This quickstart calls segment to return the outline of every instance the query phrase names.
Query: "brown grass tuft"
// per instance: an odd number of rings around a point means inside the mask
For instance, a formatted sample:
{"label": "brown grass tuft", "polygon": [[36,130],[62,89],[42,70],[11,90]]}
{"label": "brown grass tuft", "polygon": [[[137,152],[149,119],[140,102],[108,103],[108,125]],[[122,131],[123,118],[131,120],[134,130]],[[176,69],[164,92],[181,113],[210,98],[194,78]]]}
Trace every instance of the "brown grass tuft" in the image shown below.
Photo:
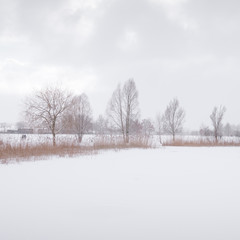
{"label": "brown grass tuft", "polygon": [[76,154],[87,154],[92,153],[94,152],[90,149],[91,148],[86,146],[82,147],[78,145],[70,144],[65,144],[63,143],[58,145],[54,147],[50,144],[46,143],[42,143],[35,145],[31,145],[25,144],[27,145],[20,144],[12,146],[11,144],[5,144],[2,146],[0,146],[0,157],[1,163],[7,163],[14,160],[17,161],[24,161],[41,157],[52,156],[50,155],[63,156],[72,156]]}
{"label": "brown grass tuft", "polygon": [[222,147],[239,146],[240,146],[240,142],[232,141],[221,141],[217,143],[214,141],[207,139],[192,140],[188,140],[178,139],[179,140],[171,141],[167,141],[163,143],[163,146],[173,146],[198,147],[213,147],[217,146]]}
{"label": "brown grass tuft", "polygon": [[112,149],[117,150],[117,149],[138,148],[147,148],[152,147],[149,139],[141,137],[137,137],[131,138],[130,143],[127,144],[123,142],[121,137],[113,136],[96,136],[94,141],[90,141],[87,145],[80,145],[75,141],[63,141],[59,143],[55,146],[48,142],[43,142],[32,144],[21,142],[16,144],[4,143],[0,144],[0,163],[8,163],[12,161],[22,161],[33,160],[50,156],[60,156],[62,157],[67,156],[71,157],[77,155],[96,154],[100,150],[108,150]]}
{"label": "brown grass tuft", "polygon": [[121,136],[97,136],[95,140],[93,146],[95,150],[110,149],[118,149],[137,148],[152,148],[153,146],[152,142],[149,137],[135,136],[131,136],[129,143],[124,143]]}

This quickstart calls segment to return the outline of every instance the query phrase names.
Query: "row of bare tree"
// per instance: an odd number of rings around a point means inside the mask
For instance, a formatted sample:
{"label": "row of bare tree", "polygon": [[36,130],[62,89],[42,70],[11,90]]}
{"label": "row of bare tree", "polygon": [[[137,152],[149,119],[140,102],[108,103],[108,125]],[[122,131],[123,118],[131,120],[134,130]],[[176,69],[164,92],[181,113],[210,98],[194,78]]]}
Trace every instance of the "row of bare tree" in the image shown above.
{"label": "row of bare tree", "polygon": [[[176,98],[170,101],[163,114],[158,114],[156,120],[155,125],[151,120],[147,119],[140,121],[140,114],[138,98],[138,93],[134,79],[130,79],[122,86],[119,84],[113,93],[107,107],[106,118],[100,115],[94,125],[94,129],[98,134],[112,133],[121,133],[124,142],[129,144],[130,134],[140,134],[149,135],[155,131],[155,128],[161,139],[161,135],[165,133],[172,135],[174,142],[176,134],[182,133],[185,116],[185,112]],[[61,132],[77,134],[79,143],[81,143],[83,137],[93,126],[91,107],[87,95],[83,93],[79,96],[75,96],[68,91],[58,86],[50,86],[37,92],[27,98],[25,102],[25,115],[27,122],[36,128],[45,128],[51,131],[53,138],[53,145],[56,146],[56,134]],[[222,126],[222,120],[226,110],[223,106],[219,108],[215,107],[210,117],[213,125],[215,138],[217,143]]]}
{"label": "row of bare tree", "polygon": [[25,115],[27,122],[36,128],[45,128],[51,131],[53,138],[53,145],[56,146],[56,134],[67,130],[67,131],[72,133],[77,134],[79,142],[81,142],[83,135],[87,132],[91,125],[92,119],[92,112],[88,98],[84,93],[79,96],[73,96],[73,94],[65,90],[60,87],[55,86],[53,87],[51,86],[36,92],[32,95],[27,98],[25,102]]}

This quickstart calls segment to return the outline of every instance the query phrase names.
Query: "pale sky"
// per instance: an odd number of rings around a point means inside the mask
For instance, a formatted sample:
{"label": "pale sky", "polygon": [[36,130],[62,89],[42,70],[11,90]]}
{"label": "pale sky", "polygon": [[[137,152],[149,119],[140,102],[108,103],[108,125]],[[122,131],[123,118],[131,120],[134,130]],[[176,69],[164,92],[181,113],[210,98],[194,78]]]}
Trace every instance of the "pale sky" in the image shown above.
{"label": "pale sky", "polygon": [[240,123],[239,89],[240,85],[240,1],[236,0],[40,0],[0,0],[0,122],[16,122],[20,120],[20,113],[23,99],[35,89],[39,89],[51,83],[60,82],[78,95],[84,91],[89,97],[95,117],[105,113],[107,104],[118,83],[134,77],[139,93],[139,100],[142,118],[154,118],[158,112],[163,112],[171,99],[177,97],[186,112],[185,128],[198,129],[202,123],[210,125],[209,116],[214,106],[224,105],[227,109],[224,121],[236,124]]}

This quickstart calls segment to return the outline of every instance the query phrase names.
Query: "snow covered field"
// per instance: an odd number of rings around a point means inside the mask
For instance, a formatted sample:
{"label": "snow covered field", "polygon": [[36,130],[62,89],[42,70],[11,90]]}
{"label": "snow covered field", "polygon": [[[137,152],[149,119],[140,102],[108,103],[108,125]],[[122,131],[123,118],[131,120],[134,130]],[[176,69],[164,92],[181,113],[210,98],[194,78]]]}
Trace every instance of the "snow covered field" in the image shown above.
{"label": "snow covered field", "polygon": [[195,239],[213,240],[240,239],[240,232],[239,228],[240,218],[240,148],[228,147],[206,148],[166,147],[166,148],[143,150],[139,149],[103,152],[97,155],[71,158],[55,158],[33,162],[25,162],[18,164],[0,165],[0,240],[83,240],[87,239],[108,240],[157,240],[162,239],[191,240]]}
{"label": "snow covered field", "polygon": [[[9,144],[18,146],[20,144],[37,145],[43,143],[47,143],[52,144],[52,134],[27,134],[26,139],[22,140],[22,134],[0,134],[0,141],[4,142]],[[102,141],[103,137],[107,141],[112,141],[114,138],[116,142],[122,142],[122,135],[102,135],[104,136],[99,135],[85,134],[83,138],[81,145],[91,145],[95,142]],[[195,136],[187,135],[180,136],[176,136],[177,141],[193,142],[198,143],[202,141],[205,142],[213,142],[215,141],[214,137]],[[77,142],[77,136],[73,134],[56,134],[56,140],[57,144],[60,143],[64,143],[69,142],[67,143]],[[240,137],[222,137],[219,142],[228,142],[240,144]],[[149,137],[149,144],[153,147],[159,147],[159,135],[154,135]],[[162,143],[172,142],[172,136],[168,135],[164,135],[160,137]]]}
{"label": "snow covered field", "polygon": [[[28,134],[26,135],[26,139],[23,140],[22,138],[22,134],[0,134],[0,140],[1,140],[6,143],[8,143],[12,145],[17,145],[23,142],[30,145],[35,145],[41,143],[47,143],[52,144],[52,135],[50,134]],[[62,142],[72,141],[77,139],[75,135],[68,134],[70,135],[63,134],[60,134],[56,135],[56,141],[58,142]],[[84,137],[86,140],[90,138],[90,136],[88,135]]]}

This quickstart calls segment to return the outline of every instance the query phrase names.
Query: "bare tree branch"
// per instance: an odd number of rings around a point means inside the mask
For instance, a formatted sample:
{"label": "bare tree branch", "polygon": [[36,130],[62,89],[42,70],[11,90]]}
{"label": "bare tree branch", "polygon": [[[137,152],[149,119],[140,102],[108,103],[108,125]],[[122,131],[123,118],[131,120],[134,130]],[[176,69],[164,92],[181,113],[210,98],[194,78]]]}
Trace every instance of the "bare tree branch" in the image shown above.
{"label": "bare tree branch", "polygon": [[72,102],[72,94],[67,91],[60,88],[56,86],[50,86],[46,88],[36,92],[25,100],[25,117],[32,125],[40,127],[47,127],[51,131],[53,138],[53,144],[55,147],[56,143],[55,138],[56,134],[60,132],[62,128],[62,121],[63,113],[71,106]]}
{"label": "bare tree branch", "polygon": [[72,106],[70,107],[65,115],[64,121],[69,128],[76,134],[77,134],[79,143],[81,143],[84,135],[85,134],[89,131],[92,125],[92,112],[90,104],[87,95],[83,93],[83,94],[74,97]]}
{"label": "bare tree branch", "polygon": [[222,135],[222,127],[223,127],[222,123],[223,117],[226,111],[226,108],[222,106],[218,107],[220,108],[214,107],[214,108],[210,116],[210,120],[211,119],[214,130],[212,131],[214,131],[214,135],[216,143],[218,142],[218,137],[219,139]]}
{"label": "bare tree branch", "polygon": [[175,141],[175,135],[178,133],[182,132],[183,124],[185,117],[185,111],[180,107],[178,99],[173,99],[169,104],[166,109],[164,115],[163,121],[164,129],[167,133],[171,134],[173,138],[173,141]]}
{"label": "bare tree branch", "polygon": [[129,79],[124,85],[122,89],[120,85],[119,84],[116,90],[114,91],[111,99],[108,105],[108,107],[107,111],[109,119],[113,124],[116,128],[120,130],[122,134],[124,142],[129,143],[129,137],[131,125],[131,121],[135,121],[138,117],[139,115],[138,100],[138,94],[135,83],[133,79]]}

